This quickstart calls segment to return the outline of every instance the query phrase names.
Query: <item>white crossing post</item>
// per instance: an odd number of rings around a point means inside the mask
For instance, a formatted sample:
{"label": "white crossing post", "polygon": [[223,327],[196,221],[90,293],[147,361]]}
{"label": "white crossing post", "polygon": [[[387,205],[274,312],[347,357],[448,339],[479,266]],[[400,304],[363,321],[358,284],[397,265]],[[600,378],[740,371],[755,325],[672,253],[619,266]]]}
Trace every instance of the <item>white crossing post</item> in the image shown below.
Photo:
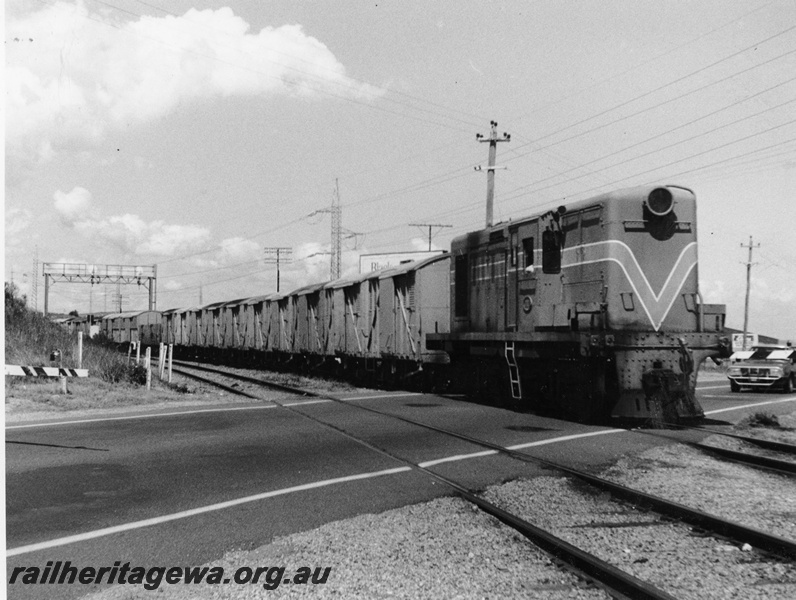
{"label": "white crossing post", "polygon": [[146,387],[147,391],[151,390],[151,348],[147,346],[145,356],[146,382]]}
{"label": "white crossing post", "polygon": [[[136,365],[140,365],[140,342],[136,341],[138,342],[135,342],[136,348]],[[147,349],[147,354],[149,351],[149,349]]]}
{"label": "white crossing post", "polygon": [[165,362],[165,358],[164,354],[165,348],[164,344],[161,342],[159,343],[158,366],[158,375],[161,382],[163,379]]}
{"label": "white crossing post", "polygon": [[77,364],[77,368],[82,369],[83,342],[83,332],[79,331],[77,335],[78,339],[78,351]]}
{"label": "white crossing post", "polygon": [[168,383],[170,384],[172,381],[172,377],[173,355],[173,344],[169,344],[168,347]]}

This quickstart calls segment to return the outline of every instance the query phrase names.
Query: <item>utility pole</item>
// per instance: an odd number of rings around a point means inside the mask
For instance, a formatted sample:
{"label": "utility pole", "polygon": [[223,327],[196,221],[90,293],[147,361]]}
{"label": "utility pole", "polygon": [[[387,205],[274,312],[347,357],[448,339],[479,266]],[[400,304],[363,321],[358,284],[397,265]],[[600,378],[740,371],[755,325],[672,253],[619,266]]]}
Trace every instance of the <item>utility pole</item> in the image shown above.
{"label": "utility pole", "polygon": [[409,226],[424,227],[428,227],[428,250],[431,251],[432,237],[432,228],[449,228],[453,225],[443,224],[423,224],[413,223]]}
{"label": "utility pole", "polygon": [[33,259],[32,276],[30,282],[30,296],[29,300],[34,312],[37,311],[38,282],[38,246],[36,246]]}
{"label": "utility pole", "polygon": [[335,181],[335,191],[331,208],[331,230],[332,252],[330,269],[331,279],[335,280],[340,278],[341,274],[342,234],[342,209],[340,205],[339,185],[338,178]]}
{"label": "utility pole", "polygon": [[331,207],[317,210],[307,216],[311,217],[317,214],[327,213],[331,213],[331,250],[330,273],[330,279],[335,280],[340,278],[341,272],[342,236],[342,207],[340,206],[339,183],[337,179],[335,181],[335,189]]}
{"label": "utility pole", "polygon": [[747,350],[747,341],[748,319],[750,293],[751,273],[753,248],[760,247],[760,244],[754,245],[752,235],[750,237],[748,246],[741,243],[741,247],[748,248],[748,260],[746,264],[746,269],[747,273],[746,278],[746,286],[745,305],[743,331],[743,350]]}
{"label": "utility pole", "polygon": [[[487,172],[487,194],[486,217],[486,227],[491,227],[493,224],[494,183],[494,171],[498,168],[506,168],[504,167],[495,167],[496,151],[497,142],[510,142],[510,134],[504,132],[502,138],[498,138],[497,133],[497,122],[491,121],[491,129],[489,137],[485,139],[482,134],[476,134],[476,139],[480,142],[489,142],[489,150]],[[479,166],[474,168],[479,172],[483,168]]]}
{"label": "utility pole", "polygon": [[264,248],[265,256],[265,264],[276,264],[277,279],[276,282],[276,288],[277,294],[280,290],[280,264],[282,260],[290,261],[292,258],[292,248],[288,247],[271,247],[267,248]]}
{"label": "utility pole", "polygon": [[117,281],[117,286],[115,298],[116,298],[116,302],[118,309],[118,313],[122,313],[123,297],[121,291],[121,283]]}

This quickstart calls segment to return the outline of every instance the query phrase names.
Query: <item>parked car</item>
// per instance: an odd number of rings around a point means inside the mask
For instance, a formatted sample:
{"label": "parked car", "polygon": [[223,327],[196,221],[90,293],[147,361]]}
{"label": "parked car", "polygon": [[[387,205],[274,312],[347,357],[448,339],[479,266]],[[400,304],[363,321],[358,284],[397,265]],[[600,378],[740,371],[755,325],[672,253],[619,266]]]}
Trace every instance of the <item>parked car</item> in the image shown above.
{"label": "parked car", "polygon": [[739,392],[743,386],[754,389],[762,389],[781,388],[784,393],[792,393],[796,385],[796,348],[789,346],[777,346],[762,345],[754,347],[750,350],[738,351],[731,355],[727,374],[729,379],[732,392]]}

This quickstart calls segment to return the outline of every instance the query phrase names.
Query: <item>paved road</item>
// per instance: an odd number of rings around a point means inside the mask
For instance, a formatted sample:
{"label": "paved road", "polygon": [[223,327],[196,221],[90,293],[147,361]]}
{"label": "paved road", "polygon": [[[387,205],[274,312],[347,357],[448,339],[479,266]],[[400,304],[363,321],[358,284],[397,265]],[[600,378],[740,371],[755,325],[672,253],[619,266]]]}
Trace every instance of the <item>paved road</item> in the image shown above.
{"label": "paved road", "polygon": [[[17,566],[44,566],[49,561],[68,561],[79,566],[112,566],[115,560],[137,566],[199,565],[222,555],[226,550],[255,548],[277,536],[310,529],[327,522],[367,512],[377,512],[449,494],[450,490],[393,457],[421,463],[474,489],[520,476],[533,476],[539,469],[498,455],[472,456],[484,448],[332,402],[307,402],[294,408],[313,418],[258,404],[243,404],[228,410],[33,426],[9,425],[6,429],[7,526],[8,574]],[[507,446],[548,443],[527,447],[532,454],[578,466],[602,465],[622,454],[669,442],[655,436],[610,432],[605,428],[586,426],[426,395],[383,394],[350,402],[389,411]],[[730,394],[724,379],[703,382],[700,397],[706,411],[762,402],[778,402],[760,408],[769,412],[791,412],[796,403],[776,394]],[[93,586],[14,586],[8,591],[21,598],[77,597],[93,590]],[[751,411],[717,413],[714,418],[732,420]],[[368,448],[340,432],[368,440]]]}

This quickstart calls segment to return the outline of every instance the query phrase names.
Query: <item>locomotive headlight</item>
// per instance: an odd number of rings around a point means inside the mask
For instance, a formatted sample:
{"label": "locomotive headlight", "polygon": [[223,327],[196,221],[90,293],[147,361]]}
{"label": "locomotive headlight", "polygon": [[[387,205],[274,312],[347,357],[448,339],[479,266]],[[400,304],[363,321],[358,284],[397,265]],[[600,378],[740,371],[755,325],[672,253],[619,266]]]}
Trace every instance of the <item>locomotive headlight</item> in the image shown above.
{"label": "locomotive headlight", "polygon": [[656,188],[649,193],[646,204],[647,207],[652,214],[658,217],[662,217],[671,212],[674,206],[674,197],[670,190],[666,188]]}

